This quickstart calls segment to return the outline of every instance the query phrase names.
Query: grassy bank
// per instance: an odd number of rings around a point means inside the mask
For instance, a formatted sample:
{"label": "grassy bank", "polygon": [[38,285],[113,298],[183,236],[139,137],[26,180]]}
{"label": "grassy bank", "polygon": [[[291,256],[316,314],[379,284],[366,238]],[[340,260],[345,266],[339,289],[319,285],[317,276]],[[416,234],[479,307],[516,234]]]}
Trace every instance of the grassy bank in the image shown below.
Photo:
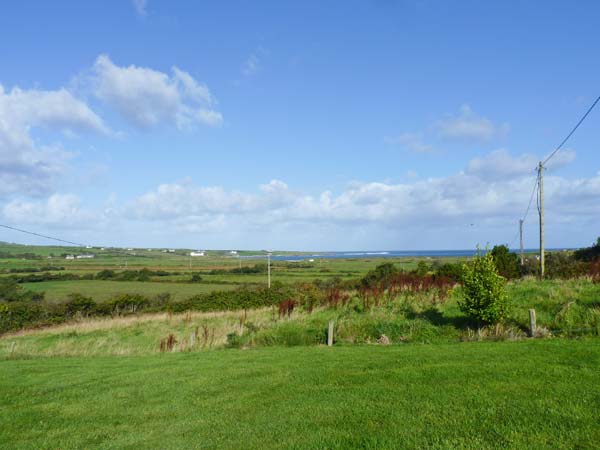
{"label": "grassy bank", "polygon": [[243,311],[168,313],[132,315],[123,317],[88,318],[45,329],[23,331],[6,335],[0,338],[0,358],[37,356],[146,355],[159,352],[160,341],[172,334],[176,342],[172,351],[196,352],[228,346],[245,347],[313,345],[325,343],[328,320],[335,320],[336,343],[341,344],[375,343],[384,335],[393,344],[440,344],[480,339],[501,340],[525,339],[529,321],[528,310],[535,307],[538,318],[538,326],[544,336],[572,337],[600,335],[600,285],[586,280],[556,281],[539,281],[531,279],[509,283],[508,290],[513,306],[510,320],[502,326],[485,328],[477,333],[477,324],[471,323],[459,310],[457,303],[461,291],[457,288],[444,303],[432,303],[428,296],[403,297],[391,304],[362,311],[359,302],[336,308],[319,307],[311,313],[301,308],[296,309],[289,318],[280,318],[276,308]]}
{"label": "grassy bank", "polygon": [[101,358],[57,358],[0,362],[0,409],[6,413],[0,414],[0,447],[9,449],[98,448],[341,449],[459,449],[595,449],[600,439],[597,412],[600,408],[600,347],[599,342],[558,340],[509,343],[467,343],[459,345],[383,347],[365,346],[324,348],[315,347],[217,351],[201,354],[172,354],[137,357]]}

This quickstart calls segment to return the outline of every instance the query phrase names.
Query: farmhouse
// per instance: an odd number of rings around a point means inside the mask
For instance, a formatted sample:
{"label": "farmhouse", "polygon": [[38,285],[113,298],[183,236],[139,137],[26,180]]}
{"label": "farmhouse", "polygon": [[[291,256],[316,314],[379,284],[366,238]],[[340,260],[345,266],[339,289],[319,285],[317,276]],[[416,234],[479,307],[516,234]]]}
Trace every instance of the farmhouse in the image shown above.
{"label": "farmhouse", "polygon": [[91,259],[95,257],[95,255],[93,254],[84,254],[80,255],[78,255],[77,254],[76,259]]}
{"label": "farmhouse", "polygon": [[205,252],[203,251],[193,251],[188,254],[192,257],[201,257],[205,256]]}
{"label": "farmhouse", "polygon": [[64,258],[67,260],[74,260],[75,258],[75,256],[73,255],[68,255]]}

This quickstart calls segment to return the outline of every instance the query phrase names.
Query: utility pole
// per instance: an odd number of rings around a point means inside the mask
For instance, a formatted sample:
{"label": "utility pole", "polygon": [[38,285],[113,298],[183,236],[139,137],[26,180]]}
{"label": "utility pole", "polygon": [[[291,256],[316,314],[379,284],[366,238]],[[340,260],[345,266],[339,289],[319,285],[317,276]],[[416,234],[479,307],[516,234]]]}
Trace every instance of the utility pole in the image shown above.
{"label": "utility pole", "polygon": [[519,222],[520,243],[520,263],[522,267],[524,264],[524,256],[523,237],[523,219],[520,219]]}
{"label": "utility pole", "polygon": [[271,284],[271,265],[270,260],[271,254],[272,253],[268,252],[268,287],[270,290]]}
{"label": "utility pole", "polygon": [[544,240],[544,202],[543,179],[543,170],[544,168],[541,160],[538,167],[538,175],[539,197],[539,216],[540,238],[540,278],[544,279],[545,267]]}

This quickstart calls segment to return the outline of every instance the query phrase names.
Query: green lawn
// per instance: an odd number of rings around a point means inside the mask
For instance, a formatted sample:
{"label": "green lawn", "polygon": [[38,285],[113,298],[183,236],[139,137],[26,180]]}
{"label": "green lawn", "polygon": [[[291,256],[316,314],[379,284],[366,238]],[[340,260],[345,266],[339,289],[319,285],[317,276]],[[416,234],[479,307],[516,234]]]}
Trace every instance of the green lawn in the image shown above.
{"label": "green lawn", "polygon": [[166,354],[138,357],[56,358],[0,361],[0,447],[7,449],[83,448],[178,449],[416,449],[596,449],[600,440],[600,340],[542,340],[511,343],[468,343],[444,345],[265,348],[245,351],[235,350]]}
{"label": "green lawn", "polygon": [[90,280],[77,280],[73,281],[48,281],[22,284],[25,288],[36,292],[46,292],[45,298],[49,301],[61,301],[66,299],[70,293],[79,293],[88,296],[99,302],[104,301],[119,294],[128,293],[139,294],[151,297],[155,295],[167,292],[171,294],[173,299],[181,300],[197,294],[219,290],[235,289],[236,285],[218,284],[181,283],[142,282],[136,281],[112,281]]}

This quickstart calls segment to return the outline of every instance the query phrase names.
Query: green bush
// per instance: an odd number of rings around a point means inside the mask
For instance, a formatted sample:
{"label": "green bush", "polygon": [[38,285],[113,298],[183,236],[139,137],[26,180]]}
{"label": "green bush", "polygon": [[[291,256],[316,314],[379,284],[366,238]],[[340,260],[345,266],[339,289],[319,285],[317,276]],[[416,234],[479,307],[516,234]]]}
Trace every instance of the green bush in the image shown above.
{"label": "green bush", "polygon": [[459,307],[466,314],[479,322],[490,323],[496,323],[506,318],[509,312],[509,302],[505,287],[505,279],[497,273],[497,269],[494,262],[493,255],[489,252],[484,255],[479,252],[470,264],[463,264],[463,271],[462,280],[463,288],[463,298],[459,300]]}
{"label": "green bush", "polygon": [[517,254],[510,251],[506,245],[496,245],[491,251],[498,273],[506,279],[514,279],[520,277],[521,273],[520,269],[519,258]]}
{"label": "green bush", "polygon": [[458,263],[446,263],[442,264],[436,264],[433,268],[436,275],[441,277],[445,277],[450,279],[455,282],[460,282],[462,275],[462,264]]}
{"label": "green bush", "polygon": [[13,277],[2,277],[0,280],[0,301],[10,302],[23,301],[40,301],[44,299],[44,292],[37,293],[23,289]]}
{"label": "green bush", "polygon": [[377,265],[375,269],[369,271],[361,280],[360,284],[364,287],[372,287],[379,284],[384,283],[386,287],[392,277],[399,273],[399,270],[395,267],[393,263],[388,262]]}
{"label": "green bush", "polygon": [[553,279],[569,279],[587,275],[589,268],[589,264],[586,262],[578,261],[572,254],[561,252],[552,252],[545,255],[545,277]]}
{"label": "green bush", "polygon": [[425,261],[419,261],[416,268],[411,272],[419,276],[424,276],[428,274],[431,268]]}
{"label": "green bush", "polygon": [[69,294],[68,301],[64,304],[65,312],[65,316],[74,316],[77,314],[79,314],[87,317],[95,312],[97,304],[90,298],[77,293]]}
{"label": "green bush", "polygon": [[192,282],[201,282],[202,280],[202,278],[200,274],[196,273],[193,273],[190,280]]}
{"label": "green bush", "polygon": [[600,259],[600,237],[598,237],[596,243],[590,247],[580,249],[575,251],[574,255],[577,260],[589,262]]}

